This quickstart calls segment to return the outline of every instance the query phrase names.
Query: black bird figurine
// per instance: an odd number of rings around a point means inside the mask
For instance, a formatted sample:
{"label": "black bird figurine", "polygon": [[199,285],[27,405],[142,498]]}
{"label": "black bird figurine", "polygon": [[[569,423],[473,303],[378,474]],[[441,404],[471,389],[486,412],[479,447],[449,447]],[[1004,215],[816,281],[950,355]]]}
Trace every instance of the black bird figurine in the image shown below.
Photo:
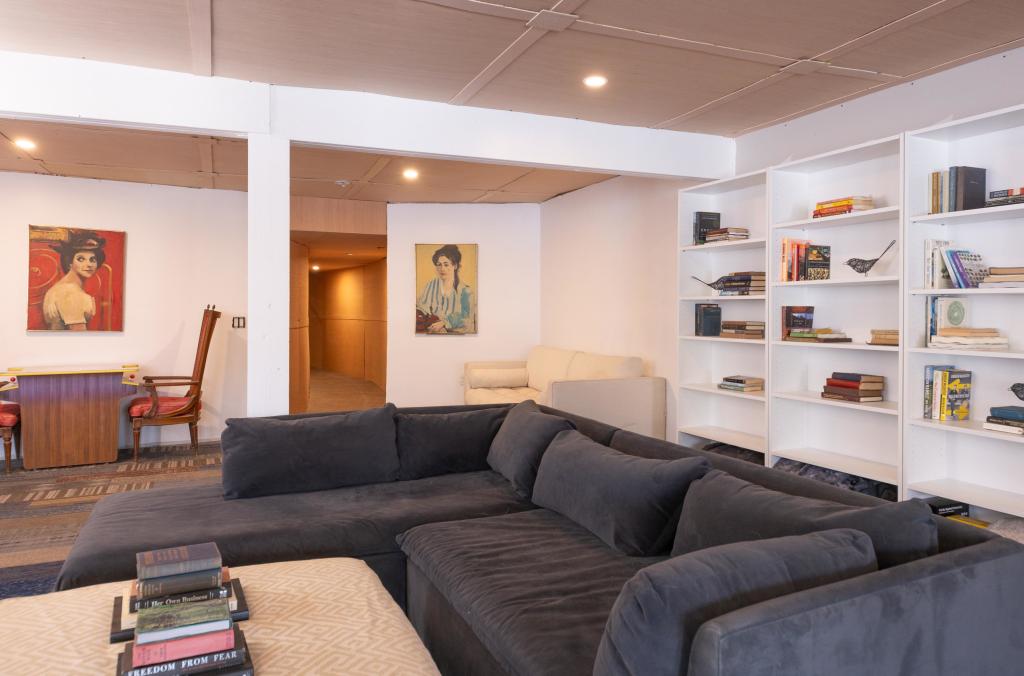
{"label": "black bird figurine", "polygon": [[874,266],[895,244],[896,240],[894,239],[879,256],[873,259],[850,258],[844,263],[849,266],[856,272],[866,275]]}
{"label": "black bird figurine", "polygon": [[1015,383],[1009,388],[1019,399],[1024,400],[1024,383]]}
{"label": "black bird figurine", "polygon": [[691,278],[717,291],[722,291],[725,287],[725,277],[721,277],[717,280],[711,283],[706,282],[692,275]]}

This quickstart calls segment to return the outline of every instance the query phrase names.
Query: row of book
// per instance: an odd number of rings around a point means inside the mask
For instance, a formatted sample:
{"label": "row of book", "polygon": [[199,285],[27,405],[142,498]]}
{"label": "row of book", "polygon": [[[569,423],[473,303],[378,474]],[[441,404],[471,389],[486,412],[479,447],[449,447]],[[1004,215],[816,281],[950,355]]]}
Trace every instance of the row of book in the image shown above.
{"label": "row of book", "polygon": [[964,349],[993,351],[1006,350],[1010,347],[1008,339],[1000,334],[999,329],[989,328],[976,328],[968,326],[969,320],[969,305],[966,299],[933,296],[928,298],[926,306],[926,321],[927,347],[939,349]]}
{"label": "row of book", "polygon": [[206,674],[220,676],[252,676],[253,666],[243,634],[235,622],[249,618],[239,580],[231,580],[228,568],[223,566],[220,552],[214,542],[137,553],[137,579],[131,582],[124,596],[115,598],[111,642],[133,639],[118,657],[117,673],[123,676]]}
{"label": "row of book", "polygon": [[957,247],[949,240],[927,239],[925,243],[925,269],[924,280],[926,288],[977,288],[990,274],[990,269],[985,263],[981,255],[968,249]]}
{"label": "row of book", "polygon": [[869,210],[874,208],[873,196],[848,196],[846,197],[837,198],[816,202],[812,213],[812,218],[819,218],[845,214],[857,211]]}
{"label": "row of book", "polygon": [[1004,206],[1014,204],[1024,203],[1024,188],[1012,188],[993,191],[989,192],[985,205],[987,207]]}
{"label": "row of book", "polygon": [[749,229],[740,227],[729,227],[727,228],[720,228],[707,231],[705,235],[705,239],[704,243],[708,243],[749,239],[750,234]]}
{"label": "row of book", "polygon": [[1017,435],[1024,435],[1024,407],[1018,406],[998,406],[990,408],[990,412],[983,424],[983,428],[988,430],[1004,432]]}
{"label": "row of book", "polygon": [[820,396],[825,399],[857,403],[876,402],[882,402],[885,385],[885,376],[848,372],[834,372],[827,378]]}
{"label": "row of book", "polygon": [[1024,267],[1016,266],[1018,267],[988,267],[988,273],[979,284],[979,288],[1019,288],[1024,287]]}
{"label": "row of book", "polygon": [[695,308],[695,319],[694,336],[717,337],[739,339],[763,339],[765,335],[765,322],[756,320],[722,320],[721,313],[721,307],[716,303],[696,303]]}
{"label": "row of book", "polygon": [[814,306],[781,306],[781,339],[785,341],[831,343],[853,342],[844,332],[829,328],[817,328],[813,327],[814,315]]}
{"label": "row of book", "polygon": [[757,392],[764,391],[765,378],[751,376],[737,375],[724,377],[718,385],[719,389],[737,392]]}
{"label": "row of book", "polygon": [[826,280],[830,278],[830,257],[831,253],[829,245],[812,244],[808,241],[787,238],[783,238],[781,245],[780,274],[779,281]]}
{"label": "row of book", "polygon": [[924,386],[923,418],[938,420],[968,420],[970,415],[970,401],[972,381],[972,372],[958,369],[953,365],[925,365]]}
{"label": "row of book", "polygon": [[981,208],[986,206],[986,170],[982,168],[963,166],[954,166],[944,170],[932,172],[928,177],[930,214],[934,214]]}

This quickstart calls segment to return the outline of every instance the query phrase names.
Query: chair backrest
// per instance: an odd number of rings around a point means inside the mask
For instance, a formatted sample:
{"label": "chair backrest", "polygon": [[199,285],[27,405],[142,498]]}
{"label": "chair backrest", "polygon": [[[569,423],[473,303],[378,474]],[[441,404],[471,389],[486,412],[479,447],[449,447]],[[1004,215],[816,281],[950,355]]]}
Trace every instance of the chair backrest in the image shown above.
{"label": "chair backrest", "polygon": [[207,359],[209,349],[215,325],[222,313],[208,306],[204,311],[192,377],[198,384],[190,387],[188,396],[196,396],[200,393]]}

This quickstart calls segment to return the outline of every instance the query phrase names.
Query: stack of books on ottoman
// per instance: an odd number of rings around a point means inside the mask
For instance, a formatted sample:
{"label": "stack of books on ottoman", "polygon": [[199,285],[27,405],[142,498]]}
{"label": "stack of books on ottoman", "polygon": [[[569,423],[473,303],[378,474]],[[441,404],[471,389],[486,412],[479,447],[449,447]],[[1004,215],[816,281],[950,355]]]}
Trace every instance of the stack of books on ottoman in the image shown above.
{"label": "stack of books on ottoman", "polygon": [[213,542],[138,553],[137,558],[137,580],[131,581],[124,597],[115,597],[110,642],[130,641],[118,658],[117,675],[124,676],[206,674],[221,676],[247,676],[254,673],[243,634],[235,623],[250,617],[239,580],[231,580],[228,568],[222,567],[221,554]]}
{"label": "stack of books on ottoman", "polygon": [[820,397],[826,399],[858,403],[883,401],[883,394],[885,386],[885,380],[884,376],[856,373],[834,372],[827,380]]}

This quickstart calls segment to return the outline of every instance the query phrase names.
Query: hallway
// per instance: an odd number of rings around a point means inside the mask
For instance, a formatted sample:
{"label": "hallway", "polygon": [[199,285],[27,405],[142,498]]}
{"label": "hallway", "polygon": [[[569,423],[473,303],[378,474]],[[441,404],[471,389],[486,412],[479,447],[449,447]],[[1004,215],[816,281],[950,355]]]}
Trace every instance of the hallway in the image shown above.
{"label": "hallway", "polygon": [[332,371],[313,369],[310,375],[310,395],[308,412],[321,412],[359,410],[382,406],[385,402],[385,395],[382,389],[370,381],[349,377]]}

